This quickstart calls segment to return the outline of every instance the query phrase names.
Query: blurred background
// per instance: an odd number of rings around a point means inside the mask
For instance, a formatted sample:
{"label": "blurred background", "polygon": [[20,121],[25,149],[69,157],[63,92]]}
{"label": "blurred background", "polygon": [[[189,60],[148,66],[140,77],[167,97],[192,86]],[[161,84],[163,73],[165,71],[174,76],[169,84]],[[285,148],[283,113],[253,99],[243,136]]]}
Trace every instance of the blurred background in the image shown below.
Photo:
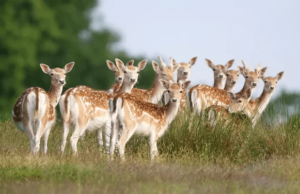
{"label": "blurred background", "polygon": [[[72,71],[68,74],[65,89],[79,85],[87,85],[96,89],[107,90],[114,82],[113,74],[106,66],[106,59],[113,61],[116,57],[126,62],[134,58],[136,64],[145,58],[149,60],[146,70],[142,71],[137,87],[142,88],[150,88],[154,75],[150,61],[157,60],[159,54],[168,64],[168,58],[172,56],[179,62],[188,62],[194,55],[199,57],[192,69],[192,86],[199,83],[213,85],[213,74],[204,61],[205,58],[211,59],[215,64],[224,64],[231,59],[235,59],[233,69],[237,69],[237,65],[242,65],[241,61],[243,58],[251,69],[262,63],[262,67],[268,66],[266,76],[274,76],[281,71],[285,71],[283,78],[279,83],[271,105],[275,111],[281,108],[278,104],[283,104],[288,113],[298,112],[300,97],[298,82],[300,39],[300,14],[299,10],[300,2],[296,0],[275,1],[271,0],[260,1],[216,0],[207,1],[191,0],[180,1],[164,0],[141,1],[135,0],[120,1],[114,0],[23,0],[0,0],[0,119],[11,118],[11,110],[18,97],[26,88],[34,86],[42,87],[47,91],[50,87],[50,77],[42,72],[39,66],[40,63],[48,64],[51,68],[60,67],[71,61],[75,61],[75,65]],[[254,96],[259,96],[264,88],[261,80]],[[242,87],[244,80],[241,75],[236,90],[238,92]]]}

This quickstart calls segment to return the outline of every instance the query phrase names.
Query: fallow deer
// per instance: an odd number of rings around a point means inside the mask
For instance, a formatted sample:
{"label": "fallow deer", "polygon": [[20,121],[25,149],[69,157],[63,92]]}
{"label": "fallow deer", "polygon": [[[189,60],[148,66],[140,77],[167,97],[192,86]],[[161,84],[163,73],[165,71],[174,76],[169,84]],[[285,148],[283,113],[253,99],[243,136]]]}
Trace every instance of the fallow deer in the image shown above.
{"label": "fallow deer", "polygon": [[114,72],[115,80],[115,85],[114,83],[108,91],[110,94],[113,94],[117,92],[120,88],[122,84],[124,76],[123,70],[117,66],[112,62],[109,60],[106,61],[106,62],[109,69],[113,71]]}
{"label": "fallow deer", "polygon": [[30,141],[31,151],[36,155],[39,151],[40,145],[40,140],[43,135],[44,137],[44,153],[47,154],[47,143],[51,128],[55,120],[56,115],[55,110],[56,105],[57,105],[61,95],[63,87],[66,83],[65,78],[66,78],[66,74],[70,72],[74,65],[74,61],[65,65],[64,69],[58,68],[50,69],[49,65],[40,64],[42,71],[50,76],[51,76],[51,86],[49,92],[47,92],[41,88],[37,87],[32,87],[25,90],[18,99],[13,109],[13,119],[17,126],[19,130],[26,133]]}
{"label": "fallow deer", "polygon": [[224,90],[226,90],[228,92],[233,92],[235,87],[237,84],[240,72],[240,69],[236,70],[238,71],[234,70],[228,70],[226,73],[226,82]]}
{"label": "fallow deer", "polygon": [[[63,138],[61,146],[61,151],[64,152],[65,147],[70,125],[74,126],[74,131],[70,139],[72,148],[75,155],[77,152],[77,146],[78,138],[87,130],[91,131],[97,129],[98,131],[98,143],[101,147],[103,146],[102,131],[102,127],[105,127],[104,134],[105,132],[105,145],[107,153],[109,149],[110,131],[111,119],[109,111],[109,99],[113,96],[104,91],[96,90],[90,88],[86,86],[79,86],[68,90],[63,94],[59,103],[60,105],[60,111],[62,116],[63,122]],[[124,76],[122,84],[120,88],[116,93],[130,93],[133,87],[136,83],[138,79],[139,72],[144,69],[147,63],[147,60],[144,60],[139,63],[137,67],[133,66],[134,61],[132,60],[125,65],[120,59],[116,59],[116,63],[119,68],[123,70]]]}
{"label": "fallow deer", "polygon": [[157,142],[158,138],[162,136],[178,112],[179,104],[182,92],[190,85],[190,81],[175,83],[171,81],[160,80],[163,87],[169,92],[170,96],[170,102],[166,105],[162,107],[154,104],[137,100],[135,96],[128,94],[120,94],[115,96],[113,100],[112,117],[112,136],[110,150],[111,159],[113,160],[114,151],[117,137],[119,132],[121,131],[121,136],[119,140],[119,152],[120,156],[123,161],[125,160],[124,154],[125,148],[126,143],[131,137],[134,133],[141,133],[150,136],[150,151],[151,161],[158,153],[157,146]]}
{"label": "fallow deer", "polygon": [[[208,107],[212,105],[215,105],[228,106],[231,102],[226,90],[224,90],[212,87],[205,85],[197,85],[193,87],[192,87],[189,92],[190,106],[191,110],[199,114]],[[244,66],[243,68],[239,67],[238,67],[242,74],[245,79],[244,87],[243,87],[241,91],[236,94],[242,94],[246,92],[248,88],[251,88],[251,97],[253,93],[253,92],[257,85],[259,76],[261,72],[265,73],[266,69],[266,68],[260,71],[260,64],[256,69],[255,67],[255,71],[250,71],[250,70],[247,66],[244,61],[242,61]]]}
{"label": "fallow deer", "polygon": [[156,104],[160,101],[165,90],[165,88],[161,85],[159,80],[163,79],[163,80],[167,81],[172,80],[170,81],[174,81],[174,75],[173,77],[174,71],[178,70],[179,65],[177,65],[174,63],[172,58],[170,58],[170,60],[171,64],[167,67],[166,65],[160,57],[158,57],[160,61],[161,67],[157,62],[153,61],[152,60],[152,65],[154,70],[156,74],[156,77],[153,84],[151,88],[147,90],[135,88],[132,89],[131,94],[142,101],[149,102]]}
{"label": "fallow deer", "polygon": [[[173,59],[173,65],[179,65],[179,67],[177,71],[177,82],[181,81],[185,82],[185,81],[189,80],[191,73],[191,67],[196,63],[197,57],[193,57],[188,63],[186,62],[176,63],[175,59],[174,61]],[[185,92],[186,94],[186,89],[185,89],[182,94],[181,100],[180,103],[180,107],[183,108],[186,104],[186,97]],[[167,92],[165,92],[163,97],[164,101],[163,104],[167,104],[169,101],[169,97]],[[160,61],[162,61],[161,58]]]}
{"label": "fallow deer", "polygon": [[[253,128],[255,126],[257,121],[260,117],[270,101],[272,96],[273,95],[277,85],[277,83],[282,77],[284,73],[285,72],[280,72],[274,77],[266,77],[262,76],[262,78],[264,82],[264,88],[262,93],[260,97],[256,99],[252,100],[248,102],[246,107],[242,106],[240,102],[238,101],[234,101],[233,104],[232,102],[228,108],[228,112],[230,113],[234,113],[243,110],[248,116],[251,119]],[[231,98],[235,97],[231,93],[232,97]]]}

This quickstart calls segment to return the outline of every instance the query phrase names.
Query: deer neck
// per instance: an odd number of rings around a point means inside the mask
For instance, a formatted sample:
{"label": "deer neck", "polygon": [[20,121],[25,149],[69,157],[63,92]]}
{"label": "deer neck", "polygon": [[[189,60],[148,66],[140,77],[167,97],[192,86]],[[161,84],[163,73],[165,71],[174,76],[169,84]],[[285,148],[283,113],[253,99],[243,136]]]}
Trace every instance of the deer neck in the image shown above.
{"label": "deer neck", "polygon": [[226,90],[228,92],[233,92],[235,87],[236,86],[232,86],[231,84],[226,84],[224,90]]}
{"label": "deer neck", "polygon": [[261,115],[266,108],[271,99],[273,92],[267,92],[264,90],[260,97],[254,100],[249,101],[255,104],[251,107],[251,111],[253,119],[256,123],[256,121]]}
{"label": "deer neck", "polygon": [[161,85],[159,81],[158,76],[156,76],[156,77],[153,84],[151,88],[147,90],[150,92],[150,99],[152,103],[157,104],[161,99],[163,94],[165,90],[165,88]]}
{"label": "deer neck", "polygon": [[118,93],[131,93],[131,91],[134,86],[134,84],[130,84],[132,83],[128,84],[124,83],[124,80],[120,88],[117,92]]}
{"label": "deer neck", "polygon": [[62,93],[63,88],[62,84],[61,86],[57,86],[52,84],[48,93],[49,99],[50,104],[54,106],[55,107],[56,107],[59,101],[60,97]]}
{"label": "deer neck", "polygon": [[[248,88],[249,90],[249,87],[246,86],[246,80],[245,83],[242,89],[241,88],[241,92],[240,90],[237,94],[241,94],[245,93]],[[249,100],[252,96],[253,92],[255,88],[250,87],[252,88],[250,88],[251,90],[251,94]]]}
{"label": "deer neck", "polygon": [[176,103],[170,102],[171,100],[171,98],[168,104],[165,106],[165,110],[168,124],[170,124],[174,119],[177,114],[178,110],[178,109],[180,105],[179,101]]}
{"label": "deer neck", "polygon": [[226,79],[224,79],[220,80],[222,81],[218,80],[218,78],[214,78],[214,86],[213,87],[220,89],[224,89],[226,81]]}

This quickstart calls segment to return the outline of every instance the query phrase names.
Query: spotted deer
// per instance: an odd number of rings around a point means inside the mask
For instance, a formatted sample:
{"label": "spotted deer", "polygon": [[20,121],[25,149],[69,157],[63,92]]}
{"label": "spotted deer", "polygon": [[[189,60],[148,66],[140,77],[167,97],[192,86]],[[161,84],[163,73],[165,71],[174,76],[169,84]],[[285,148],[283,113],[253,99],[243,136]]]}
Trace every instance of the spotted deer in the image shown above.
{"label": "spotted deer", "polygon": [[[202,110],[204,110],[208,107],[212,105],[216,105],[227,106],[229,105],[231,101],[228,95],[226,90],[219,89],[214,87],[212,87],[205,85],[197,85],[193,87],[192,87],[189,92],[190,106],[191,110],[198,114],[200,114]],[[261,72],[265,72],[267,68],[260,70],[260,65],[253,71],[251,71],[245,63],[246,62],[242,61],[244,66],[242,67],[244,68],[238,67],[242,74],[245,79],[244,85],[241,91],[236,94],[241,94],[245,93],[248,88],[251,88],[251,97],[253,93],[253,92],[257,85],[259,76]]]}
{"label": "spotted deer", "polygon": [[120,131],[121,135],[118,143],[120,156],[123,161],[125,160],[124,154],[125,148],[126,143],[131,137],[134,133],[140,133],[145,135],[150,136],[150,151],[151,161],[158,153],[157,146],[157,142],[158,138],[162,136],[167,129],[169,124],[173,121],[178,111],[181,95],[184,89],[188,87],[191,81],[184,81],[186,82],[179,81],[179,83],[174,83],[170,80],[171,81],[160,80],[160,82],[170,95],[170,102],[166,105],[162,107],[148,102],[139,101],[135,96],[128,94],[119,94],[115,96],[113,100],[112,117],[112,136],[110,150],[111,159],[113,160],[114,151],[117,138]]}
{"label": "spotted deer", "polygon": [[[253,127],[256,125],[257,121],[260,117],[270,101],[273,94],[277,86],[277,82],[281,79],[284,73],[285,72],[280,72],[274,77],[265,77],[263,76],[261,77],[264,82],[264,88],[262,94],[256,99],[250,100],[247,104],[246,102],[246,107],[241,101],[237,100],[231,103],[229,107],[228,108],[228,112],[230,113],[234,113],[242,111],[244,111],[252,121],[252,125]],[[235,94],[230,93],[231,98],[236,98]]]}
{"label": "spotted deer", "polygon": [[[86,86],[78,86],[68,90],[63,94],[59,103],[60,107],[60,111],[62,116],[63,122],[63,138],[61,146],[61,151],[64,152],[66,141],[69,131],[69,126],[74,126],[74,131],[70,139],[72,148],[75,155],[77,152],[77,143],[80,136],[83,135],[86,130],[98,130],[98,143],[101,149],[103,147],[102,130],[103,125],[104,127],[106,153],[109,149],[110,131],[111,119],[109,111],[109,99],[113,96],[105,91],[95,90]],[[130,93],[133,87],[136,83],[138,79],[139,72],[143,70],[147,64],[147,60],[144,60],[139,63],[137,67],[133,65],[134,61],[132,60],[127,63],[125,67],[124,63],[120,60],[116,58],[116,63],[118,67],[122,70],[124,74],[124,78],[122,84],[120,88],[115,94],[124,93]]]}
{"label": "spotted deer", "polygon": [[[173,59],[173,65],[175,65],[179,66],[178,70],[177,71],[177,82],[181,81],[185,82],[185,81],[189,80],[191,73],[191,67],[196,63],[197,59],[197,57],[193,57],[188,63],[186,62],[176,63],[175,59],[174,61]],[[185,94],[187,90],[185,89],[182,94],[182,95],[180,103],[180,107],[183,108],[186,104],[186,96]],[[162,103],[167,104],[169,101],[169,94],[166,92],[164,92],[164,98],[163,96],[164,102]]]}
{"label": "spotted deer", "polygon": [[123,70],[117,66],[112,62],[109,60],[106,61],[106,62],[109,69],[113,71],[114,72],[115,80],[115,85],[114,83],[108,91],[110,94],[113,94],[117,92],[120,88],[122,84],[124,76]]}
{"label": "spotted deer", "polygon": [[51,77],[51,86],[49,92],[47,92],[41,88],[37,87],[32,87],[25,90],[18,99],[14,106],[12,113],[14,122],[20,131],[25,132],[29,139],[30,143],[31,151],[35,154],[39,153],[40,145],[40,140],[43,135],[44,137],[44,153],[47,154],[47,143],[51,128],[55,120],[56,115],[55,110],[56,105],[57,105],[61,95],[63,87],[66,83],[66,74],[70,72],[74,65],[74,61],[65,65],[64,69],[58,68],[50,69],[49,65],[39,64],[43,72]]}
{"label": "spotted deer", "polygon": [[132,89],[131,94],[132,95],[133,95],[137,98],[143,101],[150,102],[156,104],[160,101],[165,90],[165,88],[161,85],[159,80],[163,79],[161,80],[170,81],[168,80],[174,81],[174,75],[173,77],[174,71],[178,70],[179,65],[177,65],[174,63],[172,58],[170,58],[170,60],[171,64],[167,67],[166,65],[161,58],[162,57],[158,57],[161,65],[154,61],[152,61],[152,66],[156,74],[156,77],[153,84],[151,88],[147,90],[135,88]]}

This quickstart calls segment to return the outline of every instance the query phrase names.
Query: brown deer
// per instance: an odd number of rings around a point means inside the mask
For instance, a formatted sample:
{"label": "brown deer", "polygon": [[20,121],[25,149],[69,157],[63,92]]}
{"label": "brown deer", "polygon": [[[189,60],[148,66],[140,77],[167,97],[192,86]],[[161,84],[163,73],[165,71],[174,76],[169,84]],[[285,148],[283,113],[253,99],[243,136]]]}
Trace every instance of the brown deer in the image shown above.
{"label": "brown deer", "polygon": [[[102,133],[102,128],[104,125],[105,140],[105,144],[107,153],[109,149],[110,131],[111,119],[109,111],[109,100],[112,96],[105,91],[95,90],[90,88],[86,86],[78,86],[68,90],[63,94],[59,103],[60,105],[60,111],[62,116],[63,122],[63,138],[61,146],[61,151],[64,152],[65,147],[70,125],[74,127],[74,131],[70,139],[72,147],[75,155],[77,152],[77,146],[78,138],[83,135],[86,130],[98,130],[98,143],[102,148],[103,144]],[[120,88],[116,93],[130,93],[133,87],[136,83],[138,79],[139,72],[143,70],[147,64],[147,60],[144,60],[139,63],[137,67],[133,66],[134,61],[132,60],[127,63],[125,67],[124,63],[120,60],[116,58],[116,63],[119,68],[123,70],[124,76],[122,84]]]}
{"label": "brown deer", "polygon": [[233,92],[235,87],[237,84],[239,76],[241,72],[240,73],[240,69],[236,70],[238,71],[234,70],[228,70],[226,73],[226,81],[224,90],[226,90],[228,92]]}
{"label": "brown deer", "polygon": [[[179,65],[179,67],[177,71],[177,82],[181,81],[185,82],[185,81],[189,80],[191,73],[191,67],[196,63],[197,57],[193,57],[188,63],[186,62],[176,63],[175,59],[174,61],[173,59],[173,65]],[[186,97],[185,92],[186,94],[186,89],[185,89],[182,94],[181,100],[180,103],[180,107],[182,108],[186,106]],[[169,101],[169,96],[167,92],[164,92],[163,104],[167,104]]]}
{"label": "brown deer", "polygon": [[[277,83],[282,77],[284,73],[285,72],[280,72],[274,77],[267,77],[261,76],[261,77],[264,82],[264,88],[262,93],[259,98],[252,100],[250,100],[247,104],[246,102],[246,106],[239,101],[236,101],[232,102],[228,108],[228,112],[231,113],[239,112],[240,111],[244,111],[252,121],[252,125],[253,127],[256,125],[257,121],[260,117],[270,101],[272,96],[273,95],[277,85]],[[232,93],[230,94],[231,98],[232,98],[236,97]]]}
{"label": "brown deer", "polygon": [[115,85],[114,83],[108,91],[110,94],[113,94],[117,92],[120,88],[122,84],[124,76],[123,70],[117,66],[112,62],[109,60],[106,61],[106,62],[109,69],[113,71],[114,72],[115,80]]}
{"label": "brown deer", "polygon": [[[193,87],[192,87],[189,92],[190,106],[191,110],[199,114],[208,107],[212,105],[215,105],[228,106],[231,102],[226,90],[224,90],[212,87],[205,85],[197,85]],[[266,68],[260,71],[260,64],[256,69],[255,67],[255,71],[250,71],[250,70],[247,66],[244,61],[242,61],[244,66],[243,68],[239,67],[239,69],[242,73],[242,74],[245,79],[244,87],[243,87],[241,91],[236,94],[241,94],[245,93],[248,89],[249,88],[251,88],[251,97],[253,93],[253,92],[257,85],[259,76],[261,71],[265,72]]]}
{"label": "brown deer", "polygon": [[74,61],[65,65],[64,69],[58,68],[50,69],[49,65],[39,64],[43,72],[51,77],[51,86],[49,92],[47,92],[41,88],[37,87],[32,87],[25,90],[18,99],[13,109],[13,119],[17,126],[19,130],[26,133],[30,141],[31,151],[35,154],[39,153],[40,144],[40,140],[43,135],[44,137],[44,153],[47,154],[47,143],[50,132],[52,126],[55,121],[56,114],[55,113],[55,108],[60,98],[62,91],[63,87],[66,83],[66,74],[70,72],[74,65]]}
{"label": "brown deer", "polygon": [[161,67],[157,62],[153,61],[152,60],[152,65],[154,70],[156,74],[156,77],[153,84],[151,88],[147,90],[135,88],[132,89],[131,94],[132,95],[133,95],[137,98],[142,101],[149,102],[156,104],[160,101],[165,90],[165,88],[161,85],[159,80],[163,79],[161,80],[170,81],[168,80],[174,81],[174,75],[173,77],[174,71],[178,70],[179,65],[177,65],[174,63],[172,58],[170,58],[170,60],[171,64],[167,67],[166,65],[161,58],[162,57],[158,57],[160,61]]}
{"label": "brown deer", "polygon": [[151,161],[158,153],[157,146],[157,142],[158,138],[162,136],[165,132],[172,121],[176,115],[178,111],[180,99],[182,95],[183,90],[189,86],[190,81],[175,83],[171,81],[160,80],[161,84],[168,92],[170,96],[170,102],[166,105],[162,107],[151,103],[140,101],[134,96],[129,94],[119,94],[115,96],[113,100],[112,117],[112,136],[110,150],[111,159],[113,160],[114,151],[118,134],[121,132],[121,135],[118,143],[120,156],[123,161],[125,160],[124,154],[125,148],[126,143],[131,137],[134,133],[139,133],[144,134],[150,136],[150,151]]}

